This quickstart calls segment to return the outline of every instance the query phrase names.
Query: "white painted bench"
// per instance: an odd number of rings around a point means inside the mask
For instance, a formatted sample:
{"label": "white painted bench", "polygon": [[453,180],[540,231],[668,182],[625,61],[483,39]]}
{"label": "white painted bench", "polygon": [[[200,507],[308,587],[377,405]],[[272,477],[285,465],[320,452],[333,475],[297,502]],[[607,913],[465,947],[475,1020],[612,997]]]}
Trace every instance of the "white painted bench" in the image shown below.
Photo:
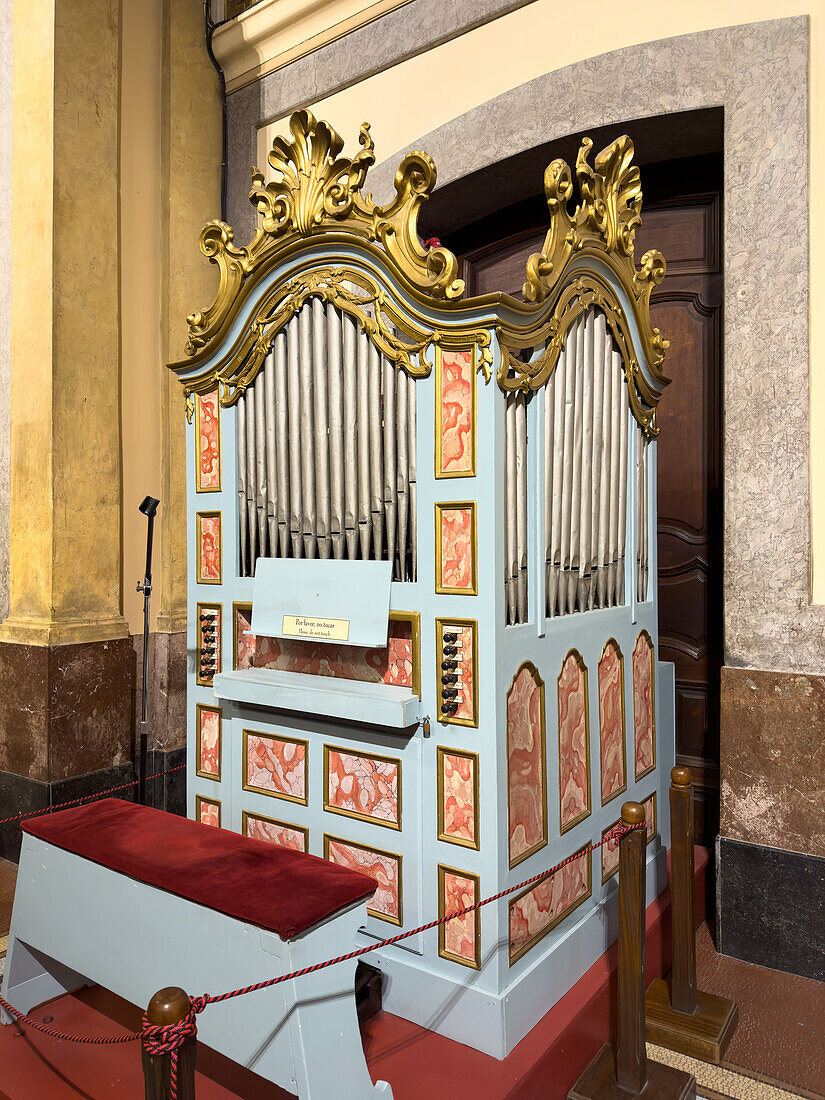
{"label": "white painted bench", "polygon": [[[24,1014],[42,1002],[85,984],[99,984],[143,1008],[160,987],[179,985],[191,995],[226,992],[351,951],[357,929],[365,923],[370,879],[340,877],[345,868],[148,808],[111,799],[26,822],[1,996]],[[363,1054],[354,999],[355,959],[301,978],[208,1007],[198,1018],[199,1040],[304,1100],[327,1100],[341,1095],[344,1081],[348,1100],[372,1097],[393,1098],[387,1082],[372,1083]],[[183,875],[174,877],[175,858],[187,861]],[[290,904],[303,928],[291,927]],[[245,899],[242,886],[246,874],[249,888]]]}

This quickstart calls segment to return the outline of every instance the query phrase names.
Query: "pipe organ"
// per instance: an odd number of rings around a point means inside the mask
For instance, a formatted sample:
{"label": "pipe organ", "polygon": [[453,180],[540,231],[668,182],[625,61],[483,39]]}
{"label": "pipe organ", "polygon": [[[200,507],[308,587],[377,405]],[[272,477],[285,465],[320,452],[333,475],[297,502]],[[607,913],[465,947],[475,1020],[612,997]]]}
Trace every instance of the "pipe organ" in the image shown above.
{"label": "pipe organ", "polygon": [[261,216],[254,240],[239,248],[228,225],[213,221],[201,233],[201,250],[220,270],[220,286],[213,306],[190,316],[187,359],[172,366],[184,386],[187,407],[189,600],[188,811],[202,821],[367,871],[377,884],[358,943],[373,942],[506,889],[574,855],[561,871],[480,910],[378,952],[387,1010],[502,1058],[616,938],[616,851],[586,851],[617,823],[623,794],[645,803],[648,816],[648,898],[665,886],[668,777],[674,754],[674,670],[657,660],[656,519],[656,408],[664,388],[665,342],[650,321],[649,300],[666,267],[656,251],[634,260],[633,237],[640,220],[641,189],[630,138],[620,138],[590,161],[591,143],[584,141],[573,172],[556,160],[544,175],[550,223],[543,249],[528,260],[523,296],[465,297],[456,259],[445,247],[420,243],[416,219],[437,178],[427,154],[411,152],[398,167],[395,199],[381,207],[362,188],[375,155],[366,123],[354,158],[330,126],[302,110],[269,154],[270,178],[255,170],[250,198]]}

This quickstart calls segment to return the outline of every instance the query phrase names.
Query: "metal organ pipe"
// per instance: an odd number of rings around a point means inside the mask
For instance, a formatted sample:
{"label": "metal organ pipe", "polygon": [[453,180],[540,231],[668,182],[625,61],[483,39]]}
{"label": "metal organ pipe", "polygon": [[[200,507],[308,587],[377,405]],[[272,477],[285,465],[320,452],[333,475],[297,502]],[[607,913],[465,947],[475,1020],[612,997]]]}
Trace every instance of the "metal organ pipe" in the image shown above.
{"label": "metal organ pipe", "polygon": [[277,336],[258,376],[237,402],[237,432],[240,560],[242,575],[253,575],[258,556],[279,556],[393,560],[395,580],[416,579],[415,547],[416,425],[414,380],[379,352],[353,319],[318,299],[311,299]]}
{"label": "metal organ pipe", "polygon": [[[555,369],[547,381],[544,407],[545,607],[548,618],[624,603],[624,565],[627,515],[629,399],[622,359],[600,310],[590,310],[572,323]],[[636,498],[637,552],[635,579],[638,600],[646,599],[649,551],[648,518],[648,436],[637,426]],[[526,505],[527,484],[515,481],[515,469],[507,449],[506,489],[509,502],[513,492],[523,494]],[[524,622],[513,611],[509,588],[506,601],[508,622]],[[513,562],[510,524],[506,528],[507,562]]]}

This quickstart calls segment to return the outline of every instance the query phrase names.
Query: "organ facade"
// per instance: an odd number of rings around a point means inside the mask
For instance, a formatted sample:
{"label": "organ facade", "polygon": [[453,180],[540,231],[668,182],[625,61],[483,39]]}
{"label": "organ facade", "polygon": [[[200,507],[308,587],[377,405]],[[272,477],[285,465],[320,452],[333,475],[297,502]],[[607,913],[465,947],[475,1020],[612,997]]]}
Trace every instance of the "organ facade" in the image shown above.
{"label": "organ facade", "polygon": [[616,934],[616,850],[589,851],[620,819],[621,794],[646,804],[648,899],[664,888],[669,771],[674,759],[674,670],[657,659],[656,522],[656,408],[665,386],[665,342],[650,322],[649,295],[665,274],[664,259],[653,250],[635,262],[633,244],[643,198],[631,141],[623,137],[595,156],[585,140],[574,168],[555,160],[544,174],[550,223],[543,249],[529,259],[521,299],[501,294],[466,297],[455,255],[417,234],[418,211],[436,183],[435,166],[425,153],[409,153],[397,169],[394,200],[380,207],[363,188],[375,155],[367,124],[351,158],[333,128],[302,110],[272,146],[268,175],[254,170],[250,197],[260,216],[252,243],[239,247],[224,222],[209,223],[199,245],[221,274],[216,301],[190,317],[187,359],[173,365],[187,394],[188,628],[188,812],[202,821],[362,870],[378,882],[357,944],[373,942],[486,898],[573,857],[551,877],[378,953],[386,1009],[502,1059],[604,951]]}

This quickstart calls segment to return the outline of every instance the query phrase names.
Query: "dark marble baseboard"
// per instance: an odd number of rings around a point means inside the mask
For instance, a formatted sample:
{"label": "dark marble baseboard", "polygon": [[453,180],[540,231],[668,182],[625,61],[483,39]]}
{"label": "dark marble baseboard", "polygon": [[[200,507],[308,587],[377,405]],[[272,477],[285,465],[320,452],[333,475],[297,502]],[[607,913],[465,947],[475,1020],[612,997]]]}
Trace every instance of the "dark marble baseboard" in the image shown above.
{"label": "dark marble baseboard", "polygon": [[717,945],[720,953],[762,966],[825,982],[825,858],[718,837],[717,843]]}
{"label": "dark marble baseboard", "polygon": [[[132,764],[128,763],[47,784],[0,770],[0,818],[60,805],[130,783],[135,777]],[[160,776],[147,785],[147,804],[179,814],[185,815],[186,770],[170,775],[159,775],[186,762],[186,748],[180,748],[167,752],[156,750],[147,754],[147,774]],[[0,825],[0,858],[16,862],[19,858],[22,836],[19,823],[15,821]],[[137,796],[137,787],[118,791],[116,796],[133,801]]]}

